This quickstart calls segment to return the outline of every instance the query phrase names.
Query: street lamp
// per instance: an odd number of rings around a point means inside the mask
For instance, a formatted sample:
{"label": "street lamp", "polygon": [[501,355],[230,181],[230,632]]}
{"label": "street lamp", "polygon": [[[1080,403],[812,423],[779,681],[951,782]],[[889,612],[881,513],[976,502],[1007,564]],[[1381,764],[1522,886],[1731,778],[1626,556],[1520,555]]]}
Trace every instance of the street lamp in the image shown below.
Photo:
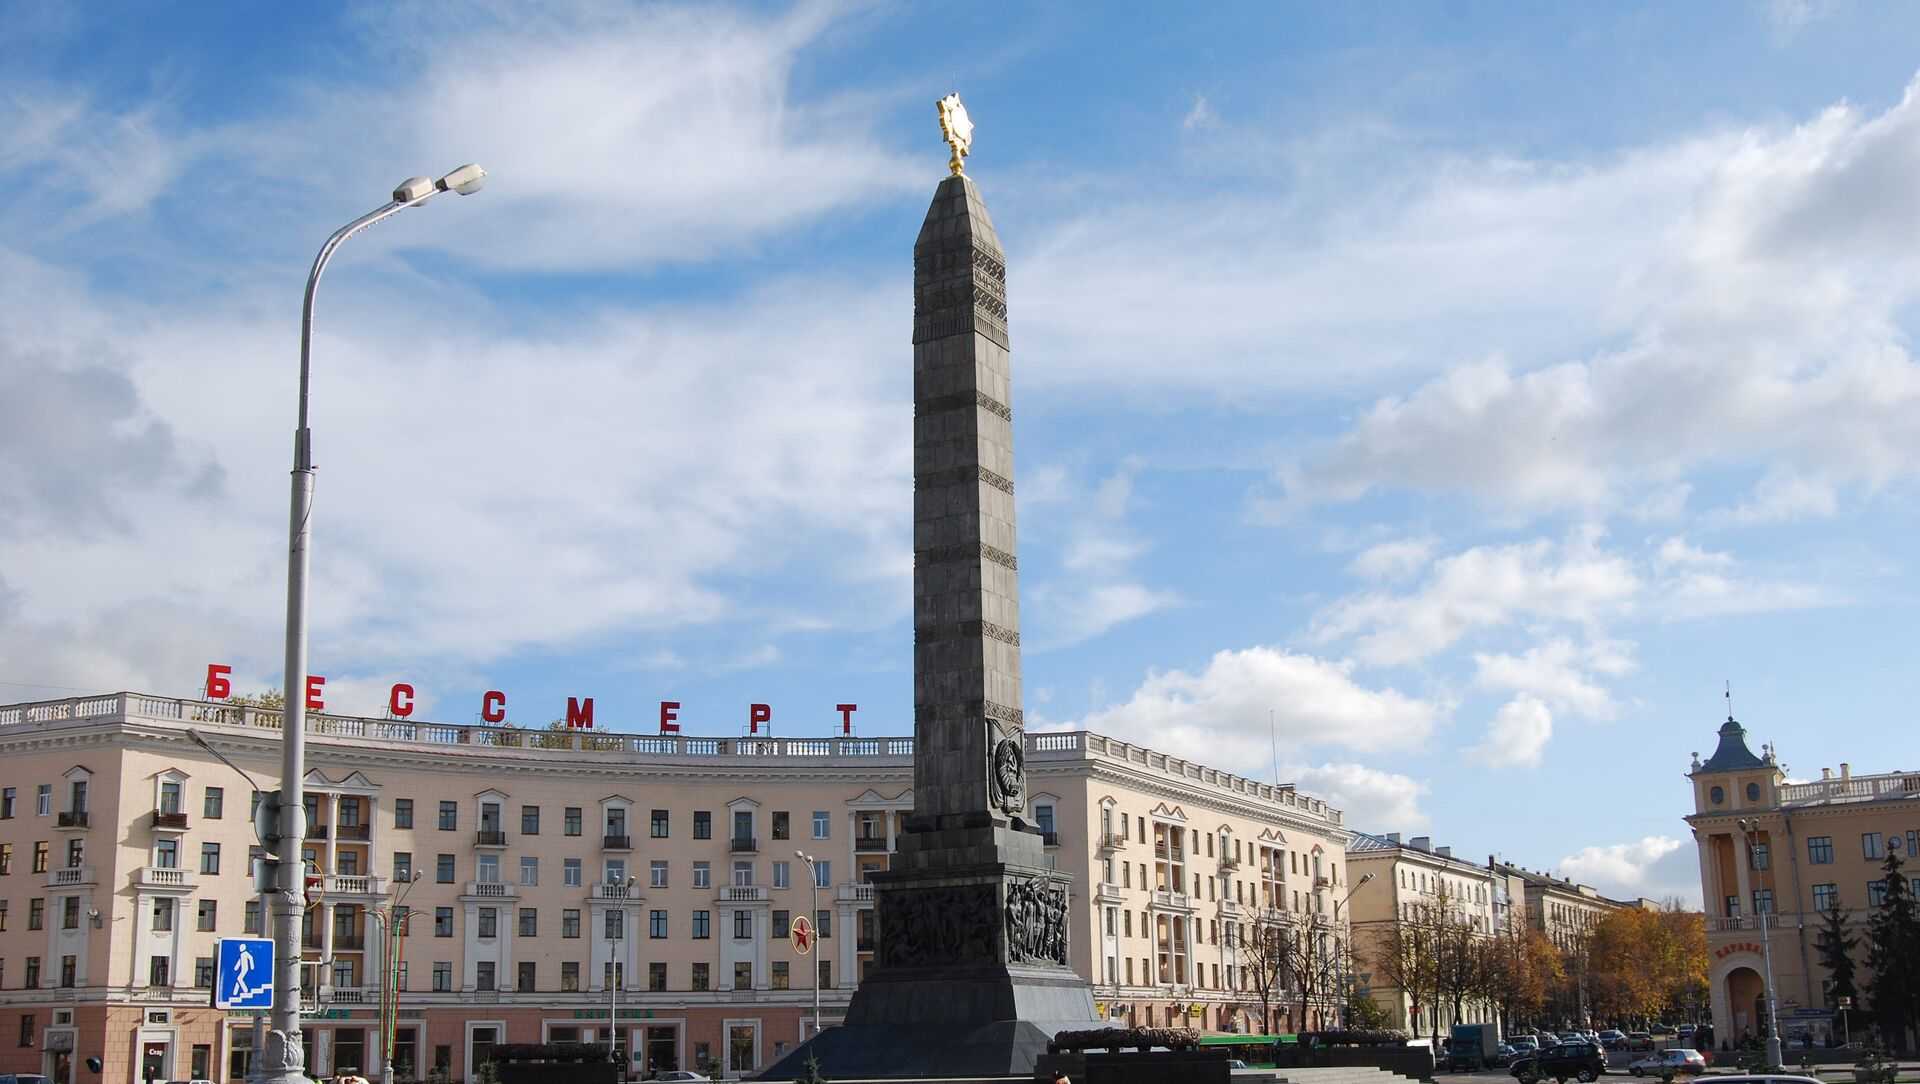
{"label": "street lamp", "polygon": [[349,238],[404,209],[422,204],[444,190],[467,195],[481,188],[487,174],[476,164],[464,165],[434,182],[422,177],[409,178],[394,189],[388,203],[336,230],[318,252],[305,288],[300,345],[298,413],[291,487],[285,666],[285,706],[282,731],[282,783],[279,813],[281,843],[274,925],[275,966],[272,1029],[268,1036],[261,1080],[267,1084],[305,1084],[299,1010],[299,965],[298,920],[302,904],[300,855],[305,841],[304,790],[304,733],[306,709],[308,569],[314,471],[309,423],[310,369],[314,304],[318,283],[334,252]]}
{"label": "street lamp", "polygon": [[[812,909],[809,918],[809,922],[817,922],[819,912],[818,905],[818,895],[819,879],[814,859],[802,851],[796,850],[795,855],[808,866]],[[820,968],[817,960],[812,964],[813,1008],[813,1035],[818,1036],[821,1030],[820,1015]],[[817,950],[818,933],[816,928],[814,944]]]}
{"label": "street lamp", "polygon": [[380,1084],[393,1084],[394,1077],[393,1048],[396,1036],[402,950],[412,915],[428,913],[405,908],[404,901],[412,887],[423,879],[424,870],[412,870],[387,912],[369,908],[368,914],[379,926],[386,953],[384,958],[380,994],[380,1039],[383,1062]]}
{"label": "street lamp", "polygon": [[[1762,932],[1763,960],[1765,971],[1765,997],[1767,1012],[1767,1033],[1766,1050],[1769,1068],[1777,1068],[1783,1064],[1770,951],[1770,923],[1771,905],[1768,912],[1760,912],[1756,905],[1756,919]],[[1760,826],[1757,819],[1740,818],[1737,823],[1748,842],[1748,867],[1752,871],[1754,852],[1758,845]]]}
{"label": "street lamp", "polygon": [[[618,1079],[622,1081],[627,1079],[631,1056],[623,1058],[618,1039],[618,997],[623,971],[623,960],[616,958],[616,946],[624,937],[626,908],[624,902],[619,909],[620,919],[618,937],[609,932],[609,978],[610,1000],[609,1023],[609,1057],[618,1067]],[[630,899],[635,882],[635,877],[627,876],[623,885],[610,885],[619,891],[620,898],[624,901]]]}

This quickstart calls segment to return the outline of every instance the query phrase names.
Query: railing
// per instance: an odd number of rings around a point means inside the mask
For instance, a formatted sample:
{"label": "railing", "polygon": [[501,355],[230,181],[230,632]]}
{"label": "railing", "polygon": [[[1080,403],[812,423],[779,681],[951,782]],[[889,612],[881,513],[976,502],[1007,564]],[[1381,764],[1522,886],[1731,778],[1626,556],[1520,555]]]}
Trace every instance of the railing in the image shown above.
{"label": "railing", "polygon": [[1128,844],[1128,838],[1109,832],[1101,834],[1099,848],[1104,851],[1117,851],[1126,849]]}
{"label": "railing", "polygon": [[324,876],[323,891],[328,895],[380,895],[386,892],[385,878],[371,875],[353,875],[329,874]]}
{"label": "railing", "polygon": [[1186,893],[1157,889],[1151,893],[1152,905],[1163,908],[1187,910],[1193,908],[1189,897]]}
{"label": "railing", "polygon": [[129,880],[137,887],[168,888],[190,888],[194,886],[185,869],[148,866],[136,868]]}
{"label": "railing", "polygon": [[603,836],[603,849],[610,850],[631,850],[632,836],[608,834]]}
{"label": "railing", "polygon": [[734,853],[758,853],[757,839],[753,837],[733,837],[730,842],[730,851]]}
{"label": "railing", "polygon": [[1774,913],[1758,916],[1714,917],[1707,918],[1707,931],[1712,932],[1725,932],[1761,929],[1760,922],[1763,918],[1767,928],[1776,929],[1792,924],[1789,920],[1794,919],[1793,915]]}
{"label": "railing", "polygon": [[1220,860],[1220,869],[1224,871],[1233,871],[1241,868],[1241,860],[1223,855]]}
{"label": "railing", "polygon": [[506,834],[503,830],[491,829],[483,829],[477,832],[476,841],[476,846],[504,847],[507,843]]}
{"label": "railing", "polygon": [[307,826],[303,837],[310,841],[325,840],[329,838],[330,825],[321,823],[315,823]]}
{"label": "railing", "polygon": [[1056,831],[1047,831],[1041,833],[1043,845],[1051,847],[1060,845],[1060,834]]}
{"label": "railing", "polygon": [[58,868],[49,871],[47,887],[63,887],[94,883],[94,871],[91,866]]}
{"label": "railing", "polygon": [[474,897],[493,898],[507,898],[516,896],[513,886],[499,882],[468,882],[466,895]]}
{"label": "railing", "polygon": [[342,934],[336,932],[332,942],[334,950],[360,951],[365,949],[365,939],[363,934]]}
{"label": "railing", "polygon": [[767,902],[769,898],[766,886],[722,886],[719,898],[721,902]]}
{"label": "railing", "polygon": [[595,883],[589,887],[589,900],[610,900],[619,901],[636,900],[641,897],[637,886],[632,887],[622,884]]}
{"label": "railing", "polygon": [[1881,775],[1852,777],[1783,785],[1776,789],[1782,805],[1824,801],[1863,801],[1886,797],[1903,797],[1920,792],[1920,773],[1891,773]]}
{"label": "railing", "polygon": [[88,811],[69,811],[57,813],[57,828],[89,828],[90,817]]}
{"label": "railing", "polygon": [[156,809],[152,815],[152,827],[156,829],[179,830],[185,830],[188,826],[187,814]]}
{"label": "railing", "polygon": [[1095,897],[1102,902],[1116,902],[1123,898],[1121,886],[1114,882],[1096,882]]}
{"label": "railing", "polygon": [[843,901],[864,902],[871,902],[874,898],[874,887],[870,884],[842,884],[839,889],[838,898]]}
{"label": "railing", "polygon": [[337,838],[342,841],[354,841],[365,842],[370,840],[370,826],[363,824],[356,825],[337,825]]}
{"label": "railing", "polygon": [[874,852],[885,852],[889,850],[888,841],[883,837],[858,837],[855,841],[855,851],[863,853]]}
{"label": "railing", "polygon": [[861,935],[856,938],[856,952],[871,952],[875,951],[875,938],[870,935]]}

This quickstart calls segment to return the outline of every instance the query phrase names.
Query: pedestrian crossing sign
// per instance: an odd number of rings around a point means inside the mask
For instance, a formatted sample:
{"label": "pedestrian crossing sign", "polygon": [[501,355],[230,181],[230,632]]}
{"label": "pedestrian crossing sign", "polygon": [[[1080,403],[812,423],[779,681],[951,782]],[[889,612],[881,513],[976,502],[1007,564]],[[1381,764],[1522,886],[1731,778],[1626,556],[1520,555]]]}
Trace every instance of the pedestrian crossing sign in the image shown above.
{"label": "pedestrian crossing sign", "polygon": [[265,938],[223,938],[218,941],[217,963],[214,987],[214,1007],[221,1009],[245,1009],[268,1010],[273,1007],[274,969],[273,941]]}

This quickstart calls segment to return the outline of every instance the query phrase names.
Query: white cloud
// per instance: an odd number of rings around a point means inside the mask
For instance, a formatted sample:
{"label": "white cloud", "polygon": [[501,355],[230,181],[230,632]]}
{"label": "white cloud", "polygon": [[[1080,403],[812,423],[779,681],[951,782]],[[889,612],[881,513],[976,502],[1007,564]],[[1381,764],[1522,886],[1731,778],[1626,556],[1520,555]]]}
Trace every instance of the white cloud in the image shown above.
{"label": "white cloud", "polygon": [[1682,840],[1664,836],[1647,836],[1637,841],[1586,847],[1562,859],[1556,872],[1574,880],[1593,885],[1604,893],[1616,896],[1660,896],[1673,893],[1698,899],[1697,869],[1691,861],[1678,864],[1692,869],[1693,877],[1687,878],[1684,868],[1677,879],[1670,870],[1663,876],[1658,869],[1669,856],[1676,856],[1683,846]]}
{"label": "white cloud", "polygon": [[1436,540],[1429,538],[1395,540],[1375,545],[1360,553],[1350,564],[1350,571],[1365,579],[1395,581],[1405,579],[1422,570],[1432,561]]}
{"label": "white cloud", "polygon": [[1747,525],[1832,517],[1838,509],[1839,496],[1833,484],[1826,481],[1804,478],[1790,472],[1772,471],[1763,476],[1755,486],[1750,500],[1742,505],[1709,516],[1709,521],[1737,525]]}
{"label": "white cloud", "polygon": [[1411,594],[1395,596],[1375,591],[1342,598],[1315,615],[1312,631],[1321,643],[1354,636],[1358,656],[1373,664],[1390,665],[1420,660],[1446,648],[1475,630],[1499,627],[1520,618],[1591,623],[1624,611],[1642,589],[1641,578],[1626,559],[1600,551],[1598,529],[1582,528],[1557,545],[1545,539],[1504,546],[1478,546],[1435,563],[1425,581]]}
{"label": "white cloud", "polygon": [[1216,128],[1219,123],[1218,115],[1205,95],[1197,95],[1193,105],[1182,121],[1182,128],[1189,131]]}
{"label": "white cloud", "polygon": [[[1633,669],[1632,644],[1621,641],[1601,641],[1581,646],[1564,637],[1538,644],[1517,655],[1505,653],[1476,653],[1473,683],[1476,687],[1527,694],[1500,710],[1488,738],[1503,727],[1500,719],[1522,702],[1537,703],[1543,700],[1557,709],[1576,712],[1594,719],[1611,719],[1616,711],[1609,692],[1593,678],[1595,673],[1617,678]],[[1533,756],[1524,759],[1537,763],[1537,750]]]}
{"label": "white cloud", "polygon": [[1547,705],[1538,699],[1528,696],[1520,696],[1501,707],[1495,714],[1481,742],[1467,752],[1471,759],[1496,767],[1537,767],[1553,731],[1553,716]]}
{"label": "white cloud", "polygon": [[1089,488],[1076,480],[1071,470],[1059,465],[1045,465],[1036,471],[1042,491],[1038,502],[1023,500],[1023,508],[1039,503],[1049,509],[1044,521],[1053,538],[1030,531],[1025,536],[1030,548],[1036,537],[1046,538],[1050,548],[1061,553],[1059,569],[1039,579],[1027,589],[1022,611],[1028,649],[1039,653],[1087,641],[1125,623],[1181,603],[1179,594],[1140,583],[1136,564],[1151,548],[1130,533],[1124,521],[1134,501],[1133,475],[1143,464],[1129,455],[1110,474]]}
{"label": "white cloud", "polygon": [[1428,739],[1444,707],[1391,690],[1368,688],[1351,679],[1351,665],[1266,647],[1217,652],[1202,672],[1176,671],[1150,674],[1127,701],[1091,712],[1071,725],[1162,749],[1206,750],[1210,762],[1238,765],[1249,774],[1265,776],[1256,767],[1270,760],[1275,739],[1287,751],[1332,744],[1358,750],[1419,747]]}
{"label": "white cloud", "polygon": [[1430,823],[1430,817],[1420,806],[1420,800],[1430,792],[1429,784],[1405,775],[1386,772],[1355,763],[1327,763],[1316,765],[1289,765],[1282,767],[1287,778],[1297,784],[1302,792],[1319,797],[1344,813],[1344,824],[1393,831],[1422,829]]}

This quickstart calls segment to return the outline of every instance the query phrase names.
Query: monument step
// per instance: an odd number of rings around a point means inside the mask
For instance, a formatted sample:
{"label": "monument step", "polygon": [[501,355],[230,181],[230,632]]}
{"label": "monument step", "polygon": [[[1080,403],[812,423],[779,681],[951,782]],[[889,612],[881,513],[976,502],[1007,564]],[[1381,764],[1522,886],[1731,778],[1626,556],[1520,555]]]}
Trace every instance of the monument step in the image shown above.
{"label": "monument step", "polygon": [[1277,1078],[1287,1084],[1397,1084],[1406,1084],[1405,1079],[1386,1069],[1367,1067],[1319,1067],[1315,1068],[1291,1068],[1276,1070]]}

